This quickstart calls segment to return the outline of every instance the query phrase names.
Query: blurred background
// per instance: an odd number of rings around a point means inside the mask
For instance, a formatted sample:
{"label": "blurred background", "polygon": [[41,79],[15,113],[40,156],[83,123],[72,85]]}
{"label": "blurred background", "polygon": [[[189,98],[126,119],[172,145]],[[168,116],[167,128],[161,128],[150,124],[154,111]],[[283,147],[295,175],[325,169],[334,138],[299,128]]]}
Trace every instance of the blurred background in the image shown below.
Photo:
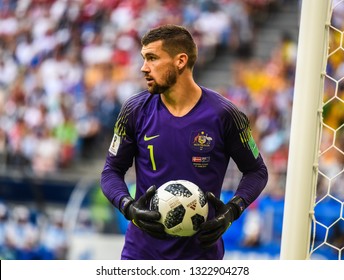
{"label": "blurred background", "polygon": [[[149,29],[163,23],[172,23],[186,26],[193,34],[198,44],[199,56],[195,71],[195,79],[200,84],[218,91],[233,102],[248,115],[256,141],[268,166],[270,176],[268,185],[259,199],[246,210],[244,215],[224,235],[227,259],[275,259],[279,257],[282,223],[292,101],[300,10],[300,1],[293,0],[93,0],[0,0],[0,259],[119,259],[127,223],[118,211],[112,207],[101,193],[99,181],[116,118],[124,101],[133,94],[146,88],[141,72],[140,38]],[[240,174],[231,163],[223,187],[223,200],[229,200],[240,178]],[[330,66],[332,73],[343,77],[344,63],[337,59]],[[126,179],[131,192],[135,193],[135,173],[130,169]],[[343,115],[329,107],[327,112],[333,122],[343,121]],[[332,250],[326,250],[318,258],[332,258]],[[337,16],[336,26],[343,26],[343,17]],[[338,162],[329,158],[329,166],[338,166]]]}

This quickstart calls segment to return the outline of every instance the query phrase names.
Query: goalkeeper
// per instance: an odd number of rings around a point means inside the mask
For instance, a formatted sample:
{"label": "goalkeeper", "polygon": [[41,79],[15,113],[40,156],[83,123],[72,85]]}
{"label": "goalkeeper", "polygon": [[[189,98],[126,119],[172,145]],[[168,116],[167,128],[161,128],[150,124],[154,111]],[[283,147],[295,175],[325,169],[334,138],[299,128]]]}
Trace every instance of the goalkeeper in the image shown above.
{"label": "goalkeeper", "polygon": [[[173,25],[164,25],[153,29],[143,36],[141,52],[143,63],[141,70],[145,78],[147,89],[131,97],[124,103],[115,125],[114,134],[101,176],[101,187],[104,194],[113,205],[119,209],[130,222],[126,233],[124,246],[121,255],[121,259],[223,259],[224,253],[223,234],[241,214],[260,194],[266,185],[268,177],[267,168],[253,139],[247,117],[233,104],[218,93],[197,84],[193,78],[193,70],[197,57],[197,47],[191,35],[184,27]],[[148,204],[155,191],[153,185],[159,186],[168,181],[179,179],[189,180],[199,186],[207,195],[209,206],[208,220],[202,224],[200,232],[190,237],[173,237],[165,235],[163,225],[157,222],[160,216],[158,212],[149,210]],[[242,178],[236,189],[234,197],[228,202],[224,203],[219,199],[224,178],[230,159],[234,161],[242,173]],[[125,180],[125,173],[135,162],[136,182],[135,198],[130,197]]]}

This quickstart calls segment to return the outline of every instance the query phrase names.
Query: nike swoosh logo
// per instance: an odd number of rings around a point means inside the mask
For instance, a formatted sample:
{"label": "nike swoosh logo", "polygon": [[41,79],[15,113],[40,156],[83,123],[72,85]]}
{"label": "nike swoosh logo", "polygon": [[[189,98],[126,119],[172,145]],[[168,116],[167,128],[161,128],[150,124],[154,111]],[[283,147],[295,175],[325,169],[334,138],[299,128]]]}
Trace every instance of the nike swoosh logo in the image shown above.
{"label": "nike swoosh logo", "polygon": [[160,136],[161,135],[147,136],[145,134],[144,139],[144,141],[149,141]]}

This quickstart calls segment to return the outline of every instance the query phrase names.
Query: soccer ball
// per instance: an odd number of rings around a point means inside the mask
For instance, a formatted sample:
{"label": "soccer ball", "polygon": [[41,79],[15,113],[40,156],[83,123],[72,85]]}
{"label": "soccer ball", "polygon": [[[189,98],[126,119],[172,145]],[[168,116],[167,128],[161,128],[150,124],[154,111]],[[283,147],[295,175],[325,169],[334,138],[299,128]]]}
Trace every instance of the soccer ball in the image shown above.
{"label": "soccer ball", "polygon": [[157,190],[150,203],[150,210],[159,211],[161,215],[160,221],[165,227],[165,232],[174,236],[193,236],[199,229],[201,224],[206,221],[208,213],[208,204],[205,196],[202,190],[198,186],[191,182],[186,180],[173,180],[175,181],[170,181],[160,186]]}

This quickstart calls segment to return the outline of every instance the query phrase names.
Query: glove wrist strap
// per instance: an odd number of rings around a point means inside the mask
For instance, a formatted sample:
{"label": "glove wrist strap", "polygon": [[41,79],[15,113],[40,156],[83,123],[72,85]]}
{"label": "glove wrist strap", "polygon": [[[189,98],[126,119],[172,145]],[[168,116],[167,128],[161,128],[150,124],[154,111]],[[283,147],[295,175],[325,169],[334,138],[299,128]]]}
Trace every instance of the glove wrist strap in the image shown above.
{"label": "glove wrist strap", "polygon": [[234,196],[228,203],[229,205],[233,207],[234,216],[234,220],[238,219],[241,215],[245,209],[246,208],[244,200],[239,196]]}
{"label": "glove wrist strap", "polygon": [[129,207],[134,201],[134,199],[133,198],[129,196],[126,196],[121,199],[121,200],[119,209],[122,214],[124,215],[127,220],[130,220],[129,216],[128,218],[128,214],[127,212],[129,211],[127,211]]}

